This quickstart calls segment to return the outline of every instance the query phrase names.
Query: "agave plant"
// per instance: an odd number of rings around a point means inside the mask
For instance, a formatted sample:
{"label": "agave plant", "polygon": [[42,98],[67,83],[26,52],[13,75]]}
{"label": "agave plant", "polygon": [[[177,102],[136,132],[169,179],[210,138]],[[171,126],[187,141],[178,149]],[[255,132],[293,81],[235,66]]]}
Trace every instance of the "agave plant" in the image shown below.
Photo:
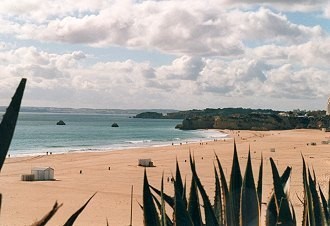
{"label": "agave plant", "polygon": [[[252,169],[251,156],[249,150],[244,177],[241,176],[236,146],[234,141],[234,152],[229,187],[226,179],[221,163],[217,155],[215,155],[217,167],[214,167],[215,183],[215,192],[213,205],[210,200],[197,174],[196,167],[196,163],[190,154],[190,163],[192,175],[190,190],[187,201],[179,167],[178,162],[176,162],[176,177],[174,181],[174,197],[165,194],[163,190],[163,178],[161,184],[161,191],[150,185],[149,184],[145,170],[144,179],[143,195],[144,205],[143,209],[144,215],[144,226],[158,225],[165,226],[175,225],[200,226],[204,225],[211,226],[256,226],[260,225],[275,226],[292,226],[297,224],[294,208],[290,201],[287,192],[292,168],[288,166],[280,177],[275,161],[270,157],[273,181],[273,192],[267,206],[265,221],[261,220],[261,208],[263,160],[262,156],[259,170],[257,187],[255,183]],[[329,209],[330,197],[327,201],[319,185],[320,200],[318,195],[316,177],[312,177],[310,171],[306,169],[306,165],[303,159],[304,203],[304,217],[302,226],[324,226],[329,225]],[[165,202],[171,207],[173,212],[173,217],[171,220],[165,212]],[[160,196],[161,202],[151,192],[151,190]],[[157,203],[159,213],[158,213],[154,203]],[[330,180],[329,182],[329,194],[330,192]]]}
{"label": "agave plant", "polygon": [[304,158],[302,156],[303,166],[303,175],[304,197],[304,202],[303,200],[304,207],[302,225],[305,226],[314,226],[321,225],[323,226],[330,225],[330,211],[329,207],[330,201],[330,179],[329,182],[329,187],[328,202],[327,202],[323,193],[319,185],[319,190],[320,196],[318,195],[317,188],[317,180],[314,171],[312,178],[310,171],[306,166]]}
{"label": "agave plant", "polygon": [[[168,217],[166,222],[160,221],[160,226],[171,225],[190,225],[195,226],[210,225],[214,226],[237,225],[259,225],[260,219],[260,199],[262,191],[262,169],[263,165],[261,160],[259,177],[258,182],[258,186],[255,185],[252,170],[251,157],[249,153],[244,177],[242,179],[237,152],[236,145],[234,142],[234,152],[231,176],[230,182],[228,186],[219,158],[215,155],[218,168],[214,166],[215,178],[215,192],[213,205],[211,202],[204,188],[200,179],[197,174],[196,163],[190,154],[190,163],[192,175],[190,190],[187,200],[178,163],[176,161],[176,177],[174,181],[174,198],[164,193],[163,189],[159,190],[154,187],[149,185],[145,171],[145,178],[143,198],[145,204],[143,210],[145,216],[144,221],[144,226],[155,225],[159,224],[154,222],[160,220],[159,216],[164,216],[164,209],[165,201],[173,210],[173,217],[171,221]],[[160,196],[161,201],[158,201],[156,197],[150,193],[150,187],[154,192]],[[159,208],[159,215],[153,202],[162,204]],[[152,218],[152,225],[150,223]]]}

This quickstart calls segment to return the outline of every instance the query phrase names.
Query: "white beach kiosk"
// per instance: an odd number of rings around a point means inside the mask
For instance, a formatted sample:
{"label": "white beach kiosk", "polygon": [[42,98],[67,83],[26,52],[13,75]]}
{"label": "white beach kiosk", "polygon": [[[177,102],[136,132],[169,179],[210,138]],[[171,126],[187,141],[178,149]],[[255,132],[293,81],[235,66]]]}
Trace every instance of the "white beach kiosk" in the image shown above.
{"label": "white beach kiosk", "polygon": [[37,181],[50,180],[54,180],[54,169],[50,167],[35,167],[31,169],[31,174],[34,175],[34,180]]}

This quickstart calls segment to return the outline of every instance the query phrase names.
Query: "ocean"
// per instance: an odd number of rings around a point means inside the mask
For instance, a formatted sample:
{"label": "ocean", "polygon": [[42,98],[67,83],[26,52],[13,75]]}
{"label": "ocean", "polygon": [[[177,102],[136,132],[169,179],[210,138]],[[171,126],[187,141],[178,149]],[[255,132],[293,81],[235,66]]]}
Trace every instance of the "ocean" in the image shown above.
{"label": "ocean", "polygon": [[[146,119],[134,118],[132,114],[99,114],[57,113],[35,113],[21,112],[18,119],[13,139],[8,154],[14,156],[35,155],[48,153],[62,153],[78,151],[83,152],[83,151],[116,150],[134,148],[140,147],[163,146],[188,142],[197,142],[225,138],[227,135],[215,130],[205,130],[185,131],[174,129],[176,125],[182,122],[182,120],[160,119]],[[67,124],[63,126],[55,125],[59,120],[63,120]],[[117,123],[120,127],[111,127],[112,123]]]}

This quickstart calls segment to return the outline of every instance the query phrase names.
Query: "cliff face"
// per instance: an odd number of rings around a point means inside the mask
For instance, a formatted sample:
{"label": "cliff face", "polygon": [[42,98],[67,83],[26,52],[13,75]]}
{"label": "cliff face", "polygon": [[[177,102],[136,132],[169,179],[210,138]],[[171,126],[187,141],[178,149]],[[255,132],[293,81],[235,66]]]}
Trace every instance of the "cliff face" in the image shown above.
{"label": "cliff face", "polygon": [[214,118],[212,117],[195,117],[193,118],[188,118],[183,120],[182,125],[180,129],[185,130],[205,129],[210,129],[214,128]]}
{"label": "cliff face", "polygon": [[326,116],[324,111],[303,111],[297,110],[285,112],[274,111],[270,109],[252,109],[236,108],[210,109],[209,108],[202,110],[192,110],[175,112],[164,115],[162,113],[152,112],[145,112],[134,116],[137,118],[171,119],[183,119],[182,124],[177,125],[176,128],[185,130],[204,129],[224,129],[247,130],[275,130],[298,129],[302,128],[311,129],[330,128],[330,116]]}
{"label": "cliff face", "polygon": [[280,116],[273,114],[249,114],[247,115],[233,115],[228,117],[224,116],[218,116],[198,117],[190,118],[183,120],[182,125],[177,127],[184,130],[205,129],[223,129],[246,130],[277,130],[296,129],[307,128],[311,129],[330,128],[330,116],[314,117],[286,117]]}

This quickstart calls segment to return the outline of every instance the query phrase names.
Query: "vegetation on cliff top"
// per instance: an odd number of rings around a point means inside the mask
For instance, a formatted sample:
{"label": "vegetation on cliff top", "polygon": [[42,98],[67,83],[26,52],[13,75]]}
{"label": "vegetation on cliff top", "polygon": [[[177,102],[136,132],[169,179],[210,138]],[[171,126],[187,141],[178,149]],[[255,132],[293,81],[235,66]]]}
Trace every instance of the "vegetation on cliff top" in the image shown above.
{"label": "vegetation on cliff top", "polygon": [[298,129],[311,129],[330,128],[330,116],[325,115],[325,111],[312,111],[296,110],[284,112],[276,111],[269,109],[252,109],[238,108],[208,109],[210,108],[202,110],[193,110],[168,113],[165,115],[155,112],[145,112],[134,116],[138,118],[176,119],[183,119],[182,124],[176,125],[176,128],[185,130],[202,129],[225,129],[248,130],[275,130]]}

